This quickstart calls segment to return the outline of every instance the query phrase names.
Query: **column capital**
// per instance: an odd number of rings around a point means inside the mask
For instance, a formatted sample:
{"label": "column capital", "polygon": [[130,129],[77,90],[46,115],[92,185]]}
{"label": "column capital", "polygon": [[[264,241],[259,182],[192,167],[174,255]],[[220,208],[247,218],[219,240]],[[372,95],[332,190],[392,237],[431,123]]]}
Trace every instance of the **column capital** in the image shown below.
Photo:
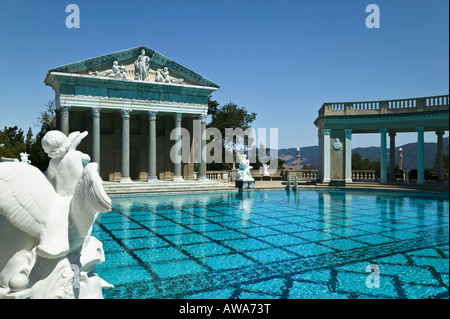
{"label": "column capital", "polygon": [[389,131],[388,133],[390,137],[395,137],[396,136],[396,132],[394,131]]}
{"label": "column capital", "polygon": [[198,120],[200,120],[203,125],[204,123],[205,125],[206,121],[207,114],[199,114],[198,116]]}
{"label": "column capital", "polygon": [[331,133],[331,129],[323,129],[323,131],[322,131],[324,135],[330,135]]}
{"label": "column capital", "polygon": [[130,117],[130,114],[132,110],[130,109],[121,109],[121,115],[122,119],[125,119]]}
{"label": "column capital", "polygon": [[386,134],[388,130],[386,129],[388,128],[380,128],[379,131],[381,133]]}
{"label": "column capital", "polygon": [[438,130],[434,133],[439,136],[443,136],[445,133],[445,131],[443,130]]}
{"label": "column capital", "polygon": [[351,138],[352,133],[352,129],[344,129],[345,135],[346,138],[349,139]]}
{"label": "column capital", "polygon": [[424,127],[423,126],[421,127],[416,127],[416,132],[423,133],[424,131]]}
{"label": "column capital", "polygon": [[174,118],[176,122],[180,122],[182,118],[182,114],[181,112],[178,112],[174,113]]}
{"label": "column capital", "polygon": [[92,107],[92,117],[95,118],[99,118],[100,116],[100,108],[98,107]]}
{"label": "column capital", "polygon": [[66,116],[69,115],[70,106],[62,106],[61,105],[60,110],[62,116]]}
{"label": "column capital", "polygon": [[148,112],[149,120],[156,120],[157,114],[159,112],[155,111],[150,111]]}

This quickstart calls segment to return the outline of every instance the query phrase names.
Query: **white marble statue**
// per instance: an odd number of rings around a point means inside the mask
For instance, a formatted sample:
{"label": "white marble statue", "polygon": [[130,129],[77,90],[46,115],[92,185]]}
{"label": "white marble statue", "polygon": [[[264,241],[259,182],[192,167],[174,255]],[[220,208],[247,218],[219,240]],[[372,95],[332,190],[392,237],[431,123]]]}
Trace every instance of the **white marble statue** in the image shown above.
{"label": "white marble statue", "polygon": [[236,173],[236,180],[243,181],[254,181],[253,177],[251,175],[250,169],[252,168],[246,154],[239,155],[241,154],[237,153],[238,158],[240,162],[238,170]]}
{"label": "white marble statue", "polygon": [[78,180],[77,176],[80,177],[84,167],[90,160],[89,154],[88,155],[76,150],[76,148],[84,137],[87,136],[88,132],[81,133],[78,131],[70,133],[68,137],[63,133],[57,130],[53,130],[46,133],[42,140],[42,145],[43,149],[51,159],[47,170],[45,174],[57,193],[63,196],[69,195],[73,195],[73,191]]}
{"label": "white marble statue", "polygon": [[181,78],[176,78],[169,75],[169,72],[167,67],[162,68],[164,69],[157,69],[157,73],[155,81],[157,82],[170,83],[174,83],[179,84],[184,82],[185,81]]}
{"label": "white marble statue", "polygon": [[263,164],[263,176],[270,176],[269,172],[268,171],[269,165],[265,164]]}
{"label": "white marble statue", "polygon": [[[50,180],[35,166],[12,162],[0,163],[0,299],[5,298],[102,298],[102,288],[112,287],[94,273],[95,266],[105,260],[101,242],[91,236],[92,226],[99,212],[108,212],[111,208],[111,200],[105,192],[98,171],[98,163],[89,163],[83,168],[82,161],[86,159],[75,150],[76,146],[87,133],[76,133],[64,138],[53,131],[44,137],[46,151],[58,165],[49,166]],[[71,172],[75,185],[68,181],[67,172]]]}
{"label": "white marble statue", "polygon": [[95,75],[104,76],[115,78],[122,78],[122,79],[126,78],[125,70],[126,68],[125,66],[121,65],[118,64],[118,61],[114,61],[111,69],[105,71],[99,72],[95,72]]}
{"label": "white marble statue", "polygon": [[29,154],[28,154],[25,152],[21,152],[20,154],[21,162],[26,164],[30,164],[31,162],[28,158]]}
{"label": "white marble statue", "polygon": [[135,62],[135,66],[136,70],[135,78],[138,80],[145,80],[147,76],[147,73],[150,67],[150,59],[151,58],[146,55],[145,49],[142,49],[140,54]]}

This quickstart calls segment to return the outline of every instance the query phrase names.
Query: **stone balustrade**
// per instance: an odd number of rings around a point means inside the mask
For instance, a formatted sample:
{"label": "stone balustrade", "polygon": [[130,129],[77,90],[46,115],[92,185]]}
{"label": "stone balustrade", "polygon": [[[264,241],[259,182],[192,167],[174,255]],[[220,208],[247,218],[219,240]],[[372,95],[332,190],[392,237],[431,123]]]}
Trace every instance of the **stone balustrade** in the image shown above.
{"label": "stone balustrade", "polygon": [[333,116],[334,115],[382,114],[397,113],[409,112],[413,111],[417,112],[424,111],[431,111],[435,110],[438,111],[448,109],[449,101],[449,95],[441,95],[437,96],[417,98],[412,98],[391,100],[369,101],[329,103],[324,103],[319,111],[319,115]]}
{"label": "stone balustrade", "polygon": [[374,181],[378,179],[380,179],[376,177],[376,171],[374,170],[352,170],[352,179],[355,180],[367,180]]}

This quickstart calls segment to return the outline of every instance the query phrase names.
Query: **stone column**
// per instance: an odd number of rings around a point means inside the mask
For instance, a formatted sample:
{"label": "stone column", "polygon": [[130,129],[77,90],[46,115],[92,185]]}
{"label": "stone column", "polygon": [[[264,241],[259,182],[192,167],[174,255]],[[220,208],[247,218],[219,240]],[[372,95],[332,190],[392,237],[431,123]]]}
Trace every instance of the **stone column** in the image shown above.
{"label": "stone column", "polygon": [[351,146],[352,130],[350,129],[345,129],[345,144],[344,148],[345,156],[344,160],[345,162],[345,182],[352,182],[352,151]]}
{"label": "stone column", "polygon": [[153,111],[149,111],[149,152],[148,173],[148,177],[147,181],[153,181],[157,180],[156,171],[156,122],[157,112]]}
{"label": "stone column", "polygon": [[387,134],[389,134],[390,140],[390,148],[389,167],[390,167],[389,178],[390,181],[395,181],[395,164],[396,160],[395,155],[395,140],[396,132],[391,132],[391,131]]}
{"label": "stone column", "polygon": [[120,182],[132,182],[130,175],[130,136],[130,117],[131,109],[121,109],[122,125],[122,145],[121,168],[121,178]]}
{"label": "stone column", "polygon": [[322,182],[330,182],[330,139],[331,129],[324,129],[323,132],[323,146],[322,150],[323,162],[323,177]]}
{"label": "stone column", "polygon": [[69,113],[70,107],[68,106],[63,106],[60,108],[61,120],[61,130],[67,137],[69,134]]}
{"label": "stone column", "polygon": [[382,183],[386,183],[387,181],[387,157],[386,159],[387,153],[387,141],[386,137],[387,129],[383,128],[379,130],[381,134],[381,156],[380,163],[381,161],[380,177],[380,182]]}
{"label": "stone column", "polygon": [[173,170],[174,172],[173,181],[181,181],[183,180],[181,172],[181,168],[182,158],[180,153],[181,151],[181,127],[182,113],[177,112],[174,116],[175,123],[175,127],[174,127],[176,139],[174,144],[174,148],[178,151],[173,153]]}
{"label": "stone column", "polygon": [[198,178],[196,178],[200,181],[203,180],[207,180],[206,173],[206,140],[204,135],[206,130],[206,114],[202,114],[197,118],[199,119],[201,123],[200,130],[200,161],[198,169]]}
{"label": "stone column", "polygon": [[319,152],[319,165],[318,180],[321,181],[323,180],[323,146],[322,148],[323,140],[323,135],[319,128],[318,132],[318,136]]}
{"label": "stone column", "polygon": [[440,130],[435,132],[437,136],[437,151],[436,155],[437,159],[437,168],[438,182],[440,183],[444,182],[444,175],[443,156],[443,139],[444,131]]}
{"label": "stone column", "polygon": [[418,134],[417,139],[417,184],[423,184],[425,183],[424,174],[424,127],[417,127],[416,130]]}
{"label": "stone column", "polygon": [[93,107],[92,110],[92,134],[93,162],[97,162],[100,166],[100,108],[98,107]]}

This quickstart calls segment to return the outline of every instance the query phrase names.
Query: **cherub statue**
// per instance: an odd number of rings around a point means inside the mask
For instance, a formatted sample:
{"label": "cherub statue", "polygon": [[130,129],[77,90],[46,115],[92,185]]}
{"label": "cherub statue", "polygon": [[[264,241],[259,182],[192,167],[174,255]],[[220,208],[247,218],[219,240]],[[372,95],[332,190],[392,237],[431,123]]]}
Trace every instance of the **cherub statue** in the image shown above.
{"label": "cherub statue", "polygon": [[[12,162],[0,163],[0,299],[6,296],[19,298],[63,298],[102,297],[102,289],[106,284],[93,273],[94,266],[104,260],[101,243],[90,235],[98,213],[111,210],[111,200],[105,192],[98,171],[98,163],[87,163],[90,157],[74,149],[88,133],[73,132],[67,137],[59,131],[49,131],[42,141],[45,151],[52,158],[45,176],[36,166]],[[74,285],[75,275],[75,270],[81,281]]]}
{"label": "cherub statue", "polygon": [[42,140],[42,146],[44,150],[51,159],[45,175],[55,189],[57,193],[63,196],[72,195],[76,184],[83,170],[84,166],[90,161],[89,155],[88,155],[76,150],[81,141],[88,133],[87,131],[81,133],[78,131],[70,133],[68,137],[63,133],[57,130],[53,130],[46,133]]}

